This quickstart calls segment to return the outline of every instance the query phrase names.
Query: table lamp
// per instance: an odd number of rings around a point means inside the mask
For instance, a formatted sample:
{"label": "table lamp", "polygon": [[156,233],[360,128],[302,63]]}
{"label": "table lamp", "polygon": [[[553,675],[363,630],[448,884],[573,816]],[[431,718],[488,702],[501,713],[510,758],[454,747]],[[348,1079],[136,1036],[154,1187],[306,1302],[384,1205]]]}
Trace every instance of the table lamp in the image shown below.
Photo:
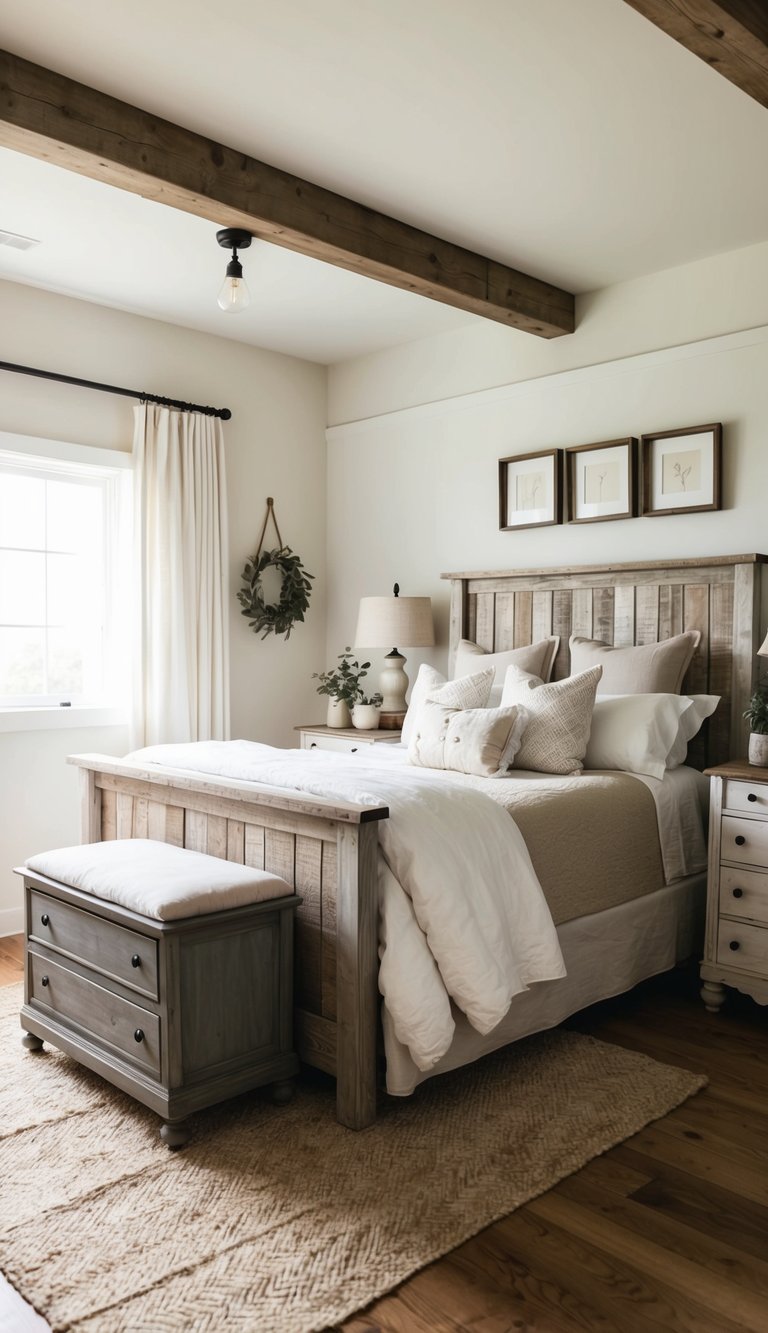
{"label": "table lamp", "polygon": [[383,697],[379,726],[384,729],[396,729],[402,727],[407,709],[406,696],[409,682],[404,668],[405,658],[394,644],[401,644],[408,647],[428,647],[434,645],[434,632],[430,597],[399,597],[399,585],[395,582],[392,596],[361,597],[354,645],[366,648],[392,647],[386,657],[378,687]]}

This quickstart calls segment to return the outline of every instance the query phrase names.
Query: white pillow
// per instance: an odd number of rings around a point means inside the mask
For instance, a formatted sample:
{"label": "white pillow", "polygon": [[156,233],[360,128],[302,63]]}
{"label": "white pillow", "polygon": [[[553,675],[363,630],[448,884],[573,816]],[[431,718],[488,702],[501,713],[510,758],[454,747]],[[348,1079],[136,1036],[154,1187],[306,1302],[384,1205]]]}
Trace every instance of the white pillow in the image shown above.
{"label": "white pillow", "polygon": [[461,678],[483,668],[494,667],[495,675],[490,697],[490,706],[495,707],[500,705],[506,670],[511,664],[544,681],[549,680],[560,642],[559,636],[550,636],[541,641],[514,649],[488,654],[480,645],[468,640],[460,640],[457,650],[453,678]]}
{"label": "white pillow", "polygon": [[457,709],[444,706],[430,699],[419,710],[418,720],[409,745],[409,761],[415,765],[436,769],[442,769],[491,778],[506,776],[520,745],[520,740],[528,719],[527,711],[522,707]]}
{"label": "white pillow", "polygon": [[596,691],[602,672],[600,665],[589,670],[556,682],[535,684],[536,679],[514,667],[508,668],[502,698],[503,705],[521,704],[530,715],[515,762],[516,768],[556,774],[575,774],[581,771],[589,737]]}
{"label": "white pillow", "polygon": [[598,697],[594,707],[591,732],[584,762],[585,768],[620,770],[662,779],[666,770],[680,765],[685,761],[688,741],[696,735],[704,720],[714,712],[719,702],[719,695],[680,696],[676,694],[658,693]]}
{"label": "white pillow", "polygon": [[[494,675],[493,669],[489,668],[457,681],[447,682],[444,676],[429,664],[422,664],[412,688],[410,701],[402,729],[401,742],[406,745],[410,744],[419,714],[425,703],[431,697],[437,697],[439,702],[455,708],[474,708],[487,706]],[[443,688],[449,689],[445,698],[436,693]]]}

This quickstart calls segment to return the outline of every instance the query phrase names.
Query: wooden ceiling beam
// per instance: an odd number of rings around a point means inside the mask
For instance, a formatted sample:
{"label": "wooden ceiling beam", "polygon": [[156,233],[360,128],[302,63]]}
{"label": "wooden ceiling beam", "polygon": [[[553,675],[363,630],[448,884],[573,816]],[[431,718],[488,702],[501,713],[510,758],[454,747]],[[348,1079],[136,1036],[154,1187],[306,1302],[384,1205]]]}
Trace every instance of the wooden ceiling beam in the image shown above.
{"label": "wooden ceiling beam", "polygon": [[550,339],[574,331],[574,297],[567,292],[306,181],[7,52],[0,52],[0,141],[2,145],[225,226],[240,227],[269,242],[457,308]]}
{"label": "wooden ceiling beam", "polygon": [[633,8],[764,106],[768,108],[768,7],[764,0],[624,0]]}

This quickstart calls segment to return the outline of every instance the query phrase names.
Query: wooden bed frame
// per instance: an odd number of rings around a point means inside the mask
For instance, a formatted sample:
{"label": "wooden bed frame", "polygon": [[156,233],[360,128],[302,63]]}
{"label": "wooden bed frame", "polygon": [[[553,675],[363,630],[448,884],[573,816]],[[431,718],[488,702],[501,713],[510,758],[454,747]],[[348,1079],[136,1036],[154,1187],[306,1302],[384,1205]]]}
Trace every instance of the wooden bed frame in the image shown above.
{"label": "wooden bed frame", "polygon": [[[81,769],[82,841],[147,836],[272,871],[286,878],[302,897],[296,925],[296,1040],[300,1059],[337,1077],[337,1117],[346,1126],[358,1130],[372,1123],[376,1116],[378,1011],[377,868],[378,821],[388,817],[388,810],[341,803],[303,794],[160,769],[142,769],[99,755],[77,755],[69,760]],[[746,731],[741,715],[754,686],[761,625],[761,573],[768,556],[740,555],[681,561],[446,575],[451,580],[450,663],[460,638],[471,638],[490,652],[522,646],[553,633],[562,637],[552,677],[561,679],[569,670],[568,637],[573,633],[625,645],[657,642],[690,627],[702,631],[702,642],[684,682],[683,692],[719,693],[724,700],[705,732],[690,748],[689,762],[701,767],[746,753]]]}

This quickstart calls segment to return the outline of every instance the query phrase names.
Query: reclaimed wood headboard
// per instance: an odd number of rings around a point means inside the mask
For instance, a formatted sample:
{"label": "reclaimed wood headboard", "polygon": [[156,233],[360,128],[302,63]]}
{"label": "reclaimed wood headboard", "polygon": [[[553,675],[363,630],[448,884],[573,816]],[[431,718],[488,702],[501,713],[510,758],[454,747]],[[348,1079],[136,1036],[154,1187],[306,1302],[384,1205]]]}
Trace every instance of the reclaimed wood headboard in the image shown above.
{"label": "reclaimed wood headboard", "polygon": [[561,641],[552,676],[557,680],[569,675],[569,635],[574,634],[618,645],[639,645],[659,641],[688,629],[699,629],[703,638],[683,684],[683,692],[720,694],[722,701],[716,713],[689,748],[689,763],[701,768],[746,754],[747,728],[741,716],[755,685],[758,667],[756,652],[761,640],[762,599],[761,576],[768,557],[759,553],[680,560],[495,572],[448,573],[441,576],[451,581],[450,658],[452,668],[459,639],[472,639],[489,652],[515,648],[557,633]]}

